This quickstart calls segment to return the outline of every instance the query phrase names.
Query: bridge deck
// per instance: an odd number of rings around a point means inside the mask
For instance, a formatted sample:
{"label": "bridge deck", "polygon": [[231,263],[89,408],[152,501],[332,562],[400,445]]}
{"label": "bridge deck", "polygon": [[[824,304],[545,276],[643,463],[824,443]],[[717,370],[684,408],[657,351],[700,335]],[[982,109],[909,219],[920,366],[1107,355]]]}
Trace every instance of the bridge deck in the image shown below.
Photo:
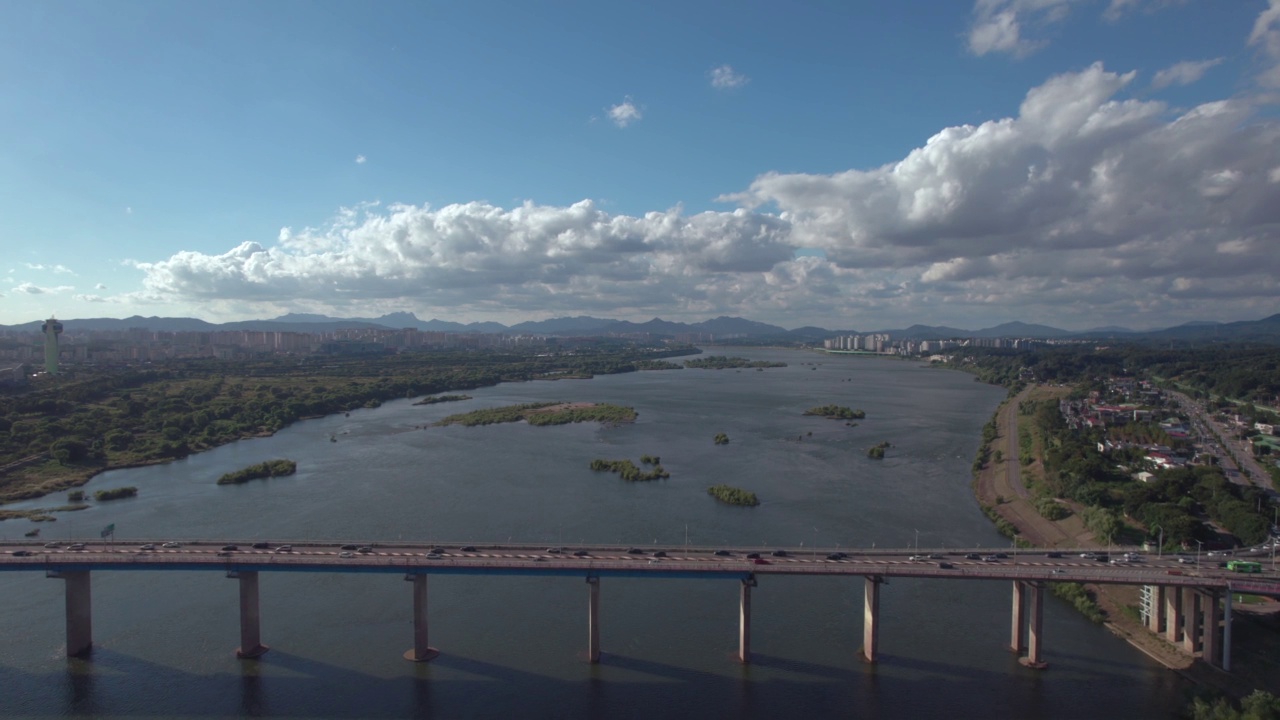
{"label": "bridge deck", "polygon": [[[887,549],[873,551],[791,548],[781,550],[746,548],[712,548],[663,547],[629,548],[612,545],[577,545],[555,552],[543,546],[505,544],[480,546],[399,544],[361,547],[366,552],[344,551],[332,543],[291,543],[294,550],[250,549],[251,543],[191,541],[179,548],[142,550],[136,545],[93,543],[80,550],[26,543],[1,546],[0,571],[155,570],[385,573],[739,579],[772,575],[914,577],[940,579],[1008,580],[1178,586],[1227,589],[1280,598],[1280,576],[1269,567],[1263,574],[1241,575],[1218,568],[1216,561],[1195,566],[1178,562],[1176,556],[1148,556],[1141,561],[1110,564],[1077,556],[1050,558],[1042,551],[1025,551],[987,560],[965,558],[992,551]],[[832,553],[844,553],[843,559],[828,559]],[[224,545],[237,545],[235,551],[222,551]],[[14,550],[32,553],[14,556]],[[746,556],[758,552],[759,559]]]}

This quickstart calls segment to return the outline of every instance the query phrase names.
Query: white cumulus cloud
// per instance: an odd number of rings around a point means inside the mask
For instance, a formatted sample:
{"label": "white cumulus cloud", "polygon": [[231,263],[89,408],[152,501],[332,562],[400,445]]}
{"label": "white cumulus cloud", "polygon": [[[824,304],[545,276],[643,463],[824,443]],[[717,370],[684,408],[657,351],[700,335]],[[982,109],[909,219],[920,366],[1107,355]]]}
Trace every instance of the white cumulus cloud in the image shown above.
{"label": "white cumulus cloud", "polygon": [[1262,54],[1267,67],[1259,76],[1259,82],[1266,87],[1280,88],[1280,0],[1270,0],[1268,7],[1262,11],[1256,20],[1248,40],[1249,45],[1257,48]]}
{"label": "white cumulus cloud", "polygon": [[623,102],[612,106],[607,109],[607,114],[614,124],[620,128],[624,128],[633,123],[641,120],[643,116],[641,110],[632,100],[630,96],[626,96]]}
{"label": "white cumulus cloud", "polygon": [[1033,40],[1026,37],[1024,30],[1029,26],[1033,29],[1041,29],[1065,19],[1072,4],[1078,4],[1079,0],[976,0],[972,13],[972,19],[967,38],[968,49],[977,56],[1002,52],[1021,57],[1033,52],[1044,44],[1045,40]]}
{"label": "white cumulus cloud", "polygon": [[728,64],[724,64],[714,68],[709,72],[710,82],[713,87],[719,89],[729,89],[743,86],[749,82],[749,78],[743,74],[735,72],[733,68]]}
{"label": "white cumulus cloud", "polygon": [[367,160],[366,156],[362,154],[358,154],[355,158],[354,162],[357,164],[366,164]]}
{"label": "white cumulus cloud", "polygon": [[687,214],[680,207],[637,215],[611,214],[589,199],[563,207],[527,203],[510,209],[478,201],[444,206],[368,204],[344,210],[323,228],[283,229],[277,237],[242,243],[222,253],[184,252],[137,266],[144,274],[145,296],[156,302],[198,302],[203,305],[340,307],[357,304],[425,309],[443,316],[526,313],[689,316],[729,313],[802,325],[825,317],[832,326],[857,327],[860,319],[963,325],[966,317],[1014,316],[1035,321],[1086,319],[1089,324],[1172,325],[1182,316],[1262,317],[1280,305],[1280,175],[1280,125],[1241,98],[1211,102],[1176,112],[1160,101],[1125,98],[1136,76],[1095,66],[1050,78],[1028,92],[1015,116],[944,128],[894,163],[830,174],[768,173],[720,199],[740,205],[734,211]]}
{"label": "white cumulus cloud", "polygon": [[1208,70],[1222,63],[1224,59],[1220,57],[1202,61],[1187,61],[1178,63],[1157,72],[1151,83],[1152,87],[1159,89],[1173,85],[1189,85],[1201,79]]}

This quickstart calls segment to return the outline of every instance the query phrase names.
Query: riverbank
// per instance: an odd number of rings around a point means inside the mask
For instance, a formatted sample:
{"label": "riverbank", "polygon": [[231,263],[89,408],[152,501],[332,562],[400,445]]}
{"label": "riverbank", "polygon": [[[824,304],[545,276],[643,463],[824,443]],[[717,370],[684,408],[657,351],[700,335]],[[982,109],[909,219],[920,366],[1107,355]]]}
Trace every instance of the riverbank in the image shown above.
{"label": "riverbank", "polygon": [[[1234,633],[1233,673],[1226,673],[1195,658],[1145,628],[1132,609],[1140,606],[1139,587],[1119,585],[1086,585],[1105,614],[1105,627],[1151,658],[1196,684],[1240,698],[1257,688],[1280,693],[1280,674],[1275,655],[1275,639],[1280,630],[1280,603],[1272,602],[1252,607],[1241,604],[1236,605],[1237,626]],[[990,442],[991,451],[1002,450],[1001,461],[991,459],[976,473],[973,485],[978,502],[1015,528],[1020,539],[1032,546],[1062,548],[1096,547],[1097,543],[1079,518],[1079,507],[1072,507],[1072,515],[1060,521],[1048,521],[1036,511],[1023,478],[1024,469],[1019,464],[1018,408],[1022,401],[1057,397],[1068,391],[1063,387],[1029,386],[1006,400],[995,412],[996,438]],[[1038,451],[1034,460],[1024,471],[1033,476],[1042,472],[1042,463]]]}

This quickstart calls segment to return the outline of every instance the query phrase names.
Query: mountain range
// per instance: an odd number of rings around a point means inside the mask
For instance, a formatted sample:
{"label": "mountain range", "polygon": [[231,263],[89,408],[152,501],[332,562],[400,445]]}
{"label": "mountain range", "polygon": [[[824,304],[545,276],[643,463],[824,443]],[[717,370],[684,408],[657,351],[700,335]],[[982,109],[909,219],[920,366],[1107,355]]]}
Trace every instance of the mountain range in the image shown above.
{"label": "mountain range", "polygon": [[[355,329],[412,329],[435,332],[577,336],[602,336],[647,333],[655,337],[697,334],[760,340],[799,341],[813,342],[839,335],[886,333],[895,339],[928,340],[966,338],[1097,339],[1206,342],[1243,341],[1280,344],[1280,313],[1260,320],[1229,322],[1194,321],[1155,331],[1137,331],[1115,326],[1100,327],[1077,333],[1044,325],[1012,322],[977,330],[915,324],[905,328],[870,330],[832,330],[811,326],[792,329],[725,315],[698,323],[673,322],[657,318],[642,323],[584,316],[522,322],[509,326],[494,322],[461,323],[436,319],[423,321],[411,312],[398,312],[371,318],[338,318],[315,314],[293,313],[266,320],[239,321],[217,324],[193,318],[132,317],[120,319],[100,318],[62,320],[65,331],[123,331],[136,328],[156,332],[205,332],[230,331],[321,332]],[[39,332],[42,320],[16,325],[0,327],[0,331]]]}

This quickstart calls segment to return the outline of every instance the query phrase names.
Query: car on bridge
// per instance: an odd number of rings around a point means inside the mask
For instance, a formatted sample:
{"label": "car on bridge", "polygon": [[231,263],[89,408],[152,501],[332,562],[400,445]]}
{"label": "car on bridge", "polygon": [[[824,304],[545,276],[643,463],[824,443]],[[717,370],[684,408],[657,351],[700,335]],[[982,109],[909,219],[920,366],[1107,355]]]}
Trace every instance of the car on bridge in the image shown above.
{"label": "car on bridge", "polygon": [[717,550],[712,553],[716,556],[720,556],[723,557],[732,555],[731,551],[720,549],[722,550]]}
{"label": "car on bridge", "polygon": [[221,551],[226,552],[237,551],[239,546],[233,545],[226,545],[221,548]]}
{"label": "car on bridge", "polygon": [[10,551],[12,555],[18,557],[26,557],[34,555],[33,551],[22,549]]}
{"label": "car on bridge", "polygon": [[250,546],[254,549],[266,549],[270,548],[269,543],[265,542],[255,542]]}
{"label": "car on bridge", "polygon": [[176,549],[182,547],[181,543],[170,541],[162,544],[161,547],[165,549]]}

